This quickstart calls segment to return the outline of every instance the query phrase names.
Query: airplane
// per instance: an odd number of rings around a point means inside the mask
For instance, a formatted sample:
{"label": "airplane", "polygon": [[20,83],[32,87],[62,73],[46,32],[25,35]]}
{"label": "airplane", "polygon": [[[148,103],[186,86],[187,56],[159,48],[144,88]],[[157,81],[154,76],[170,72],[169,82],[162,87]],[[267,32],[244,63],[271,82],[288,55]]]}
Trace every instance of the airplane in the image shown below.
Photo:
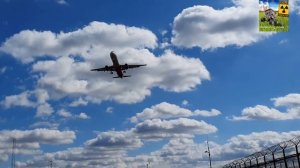
{"label": "airplane", "polygon": [[118,61],[117,55],[112,51],[110,54],[110,57],[112,61],[113,65],[111,66],[106,65],[105,67],[101,68],[91,69],[91,71],[101,71],[105,72],[106,71],[110,71],[112,75],[115,70],[118,76],[112,78],[117,78],[132,77],[129,75],[123,75],[125,74],[127,69],[136,68],[143,66],[146,66],[146,64],[139,64],[127,65],[129,64],[120,65]]}

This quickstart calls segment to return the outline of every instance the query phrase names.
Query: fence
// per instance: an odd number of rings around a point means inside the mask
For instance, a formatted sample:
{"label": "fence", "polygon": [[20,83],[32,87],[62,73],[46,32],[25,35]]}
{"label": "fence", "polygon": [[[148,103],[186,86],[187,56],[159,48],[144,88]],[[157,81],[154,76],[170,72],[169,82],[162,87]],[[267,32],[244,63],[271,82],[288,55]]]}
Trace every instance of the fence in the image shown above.
{"label": "fence", "polygon": [[300,136],[287,141],[282,142],[276,145],[270,147],[261,151],[257,152],[246,157],[235,160],[232,162],[227,164],[222,168],[300,168],[300,164],[299,153],[298,145],[300,144]]}

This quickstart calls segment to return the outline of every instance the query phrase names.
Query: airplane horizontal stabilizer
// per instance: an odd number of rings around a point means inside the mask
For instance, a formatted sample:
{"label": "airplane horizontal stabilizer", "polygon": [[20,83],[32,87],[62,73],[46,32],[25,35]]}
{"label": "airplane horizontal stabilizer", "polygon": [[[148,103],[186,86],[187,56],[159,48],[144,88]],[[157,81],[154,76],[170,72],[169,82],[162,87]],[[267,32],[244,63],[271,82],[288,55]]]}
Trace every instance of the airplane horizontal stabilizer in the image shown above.
{"label": "airplane horizontal stabilizer", "polygon": [[[124,75],[122,78],[125,77],[131,77],[131,75]],[[112,78],[120,78],[122,77],[117,76],[115,77]]]}

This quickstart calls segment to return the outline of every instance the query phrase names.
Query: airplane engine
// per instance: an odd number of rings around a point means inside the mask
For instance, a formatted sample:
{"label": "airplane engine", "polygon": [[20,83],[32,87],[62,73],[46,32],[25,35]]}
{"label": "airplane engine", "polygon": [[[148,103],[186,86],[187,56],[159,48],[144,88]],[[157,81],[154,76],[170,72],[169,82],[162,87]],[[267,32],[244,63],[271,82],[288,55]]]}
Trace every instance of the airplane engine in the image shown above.
{"label": "airplane engine", "polygon": [[107,65],[105,67],[105,71],[109,71],[109,69]]}
{"label": "airplane engine", "polygon": [[129,67],[127,63],[126,63],[124,67],[124,69],[129,69]]}

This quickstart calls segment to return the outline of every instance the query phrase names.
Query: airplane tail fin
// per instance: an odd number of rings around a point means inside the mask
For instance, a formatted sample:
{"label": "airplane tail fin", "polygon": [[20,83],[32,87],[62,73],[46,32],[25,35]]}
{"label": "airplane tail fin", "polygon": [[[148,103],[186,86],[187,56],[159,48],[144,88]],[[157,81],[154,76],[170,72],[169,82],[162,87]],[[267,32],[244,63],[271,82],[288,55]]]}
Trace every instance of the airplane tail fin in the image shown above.
{"label": "airplane tail fin", "polygon": [[[131,75],[125,75],[122,77],[131,77]],[[114,77],[112,78],[122,78],[118,76]]]}

